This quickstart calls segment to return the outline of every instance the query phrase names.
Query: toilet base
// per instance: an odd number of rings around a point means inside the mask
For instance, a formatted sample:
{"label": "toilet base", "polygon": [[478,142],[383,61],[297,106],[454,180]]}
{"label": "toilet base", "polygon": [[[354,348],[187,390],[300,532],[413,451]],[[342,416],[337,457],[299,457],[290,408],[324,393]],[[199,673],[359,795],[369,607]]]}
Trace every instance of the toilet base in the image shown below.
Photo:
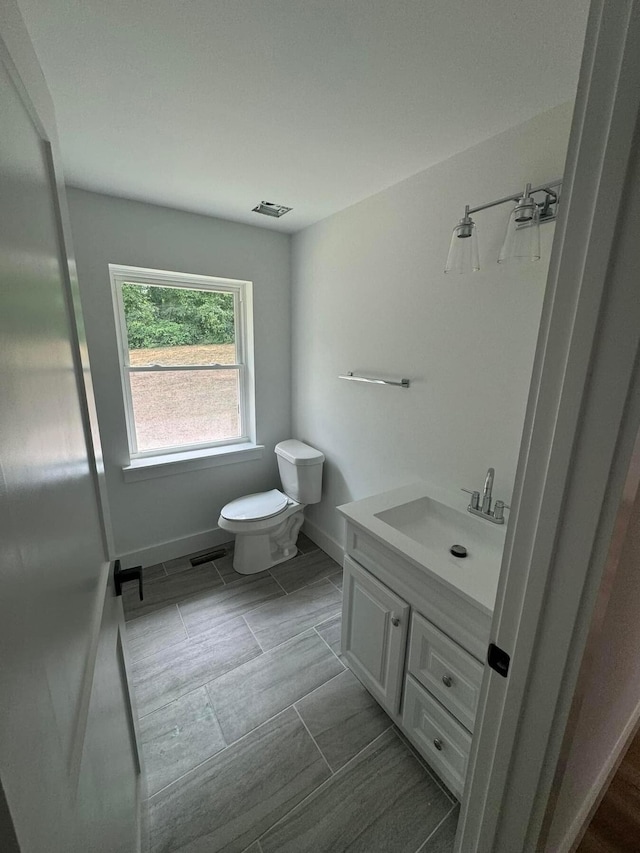
{"label": "toilet base", "polygon": [[299,506],[295,511],[290,514],[272,530],[255,533],[236,533],[234,552],[233,567],[236,572],[247,575],[264,571],[278,564],[293,558],[298,552],[296,545],[299,532],[303,522],[303,507]]}

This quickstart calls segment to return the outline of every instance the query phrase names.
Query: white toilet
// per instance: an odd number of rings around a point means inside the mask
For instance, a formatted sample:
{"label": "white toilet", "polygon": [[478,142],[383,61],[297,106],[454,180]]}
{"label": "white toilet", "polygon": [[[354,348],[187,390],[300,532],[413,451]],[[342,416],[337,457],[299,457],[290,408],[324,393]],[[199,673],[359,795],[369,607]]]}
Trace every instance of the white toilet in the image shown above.
{"label": "white toilet", "polygon": [[276,489],[239,498],[225,505],[217,522],[220,528],[235,534],[235,544],[233,566],[236,571],[242,574],[251,574],[262,571],[291,558],[297,553],[296,542],[303,519],[304,505],[320,502],[321,497],[322,475],[324,455],[319,451],[297,440],[291,439],[278,443],[275,448],[280,476],[284,493]]}

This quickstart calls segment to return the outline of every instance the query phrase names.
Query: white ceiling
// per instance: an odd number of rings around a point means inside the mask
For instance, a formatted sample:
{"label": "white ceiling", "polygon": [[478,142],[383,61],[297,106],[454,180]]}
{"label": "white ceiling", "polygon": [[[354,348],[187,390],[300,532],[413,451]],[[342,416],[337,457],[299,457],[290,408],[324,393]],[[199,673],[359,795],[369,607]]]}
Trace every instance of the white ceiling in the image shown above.
{"label": "white ceiling", "polygon": [[[298,230],[501,131],[574,96],[589,0],[232,0],[18,0],[55,102],[67,182],[75,186],[287,231]],[[263,199],[295,208],[280,221],[259,216],[250,209]]]}

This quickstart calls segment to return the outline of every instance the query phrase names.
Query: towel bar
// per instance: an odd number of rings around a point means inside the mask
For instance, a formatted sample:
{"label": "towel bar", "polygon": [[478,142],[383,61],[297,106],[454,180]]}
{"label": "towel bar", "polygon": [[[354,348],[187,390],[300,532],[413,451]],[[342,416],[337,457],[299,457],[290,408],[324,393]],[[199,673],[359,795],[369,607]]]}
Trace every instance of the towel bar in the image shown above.
{"label": "towel bar", "polygon": [[410,388],[410,380],[406,378],[403,378],[399,381],[381,379],[354,375],[352,371],[346,374],[337,376],[340,379],[363,382],[382,385],[390,385],[405,388]]}

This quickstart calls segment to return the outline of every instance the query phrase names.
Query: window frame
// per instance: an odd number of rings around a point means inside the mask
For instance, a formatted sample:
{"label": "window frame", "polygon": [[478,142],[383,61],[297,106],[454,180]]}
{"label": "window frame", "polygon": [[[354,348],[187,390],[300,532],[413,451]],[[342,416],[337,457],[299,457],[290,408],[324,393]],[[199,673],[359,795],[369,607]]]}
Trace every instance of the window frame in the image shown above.
{"label": "window frame", "polygon": [[[251,281],[239,280],[113,264],[109,265],[124,411],[130,462],[192,452],[199,455],[208,448],[217,453],[227,446],[237,451],[239,445],[255,445],[255,394],[253,352],[253,285]],[[222,365],[196,365],[135,367],[129,363],[128,335],[124,308],[122,287],[124,283],[146,286],[171,287],[233,294],[236,344],[236,363]],[[236,370],[238,375],[238,392],[240,435],[232,438],[188,444],[164,446],[144,451],[138,449],[132,393],[129,377],[132,372],[166,372],[172,370],[186,371],[193,370]]]}

